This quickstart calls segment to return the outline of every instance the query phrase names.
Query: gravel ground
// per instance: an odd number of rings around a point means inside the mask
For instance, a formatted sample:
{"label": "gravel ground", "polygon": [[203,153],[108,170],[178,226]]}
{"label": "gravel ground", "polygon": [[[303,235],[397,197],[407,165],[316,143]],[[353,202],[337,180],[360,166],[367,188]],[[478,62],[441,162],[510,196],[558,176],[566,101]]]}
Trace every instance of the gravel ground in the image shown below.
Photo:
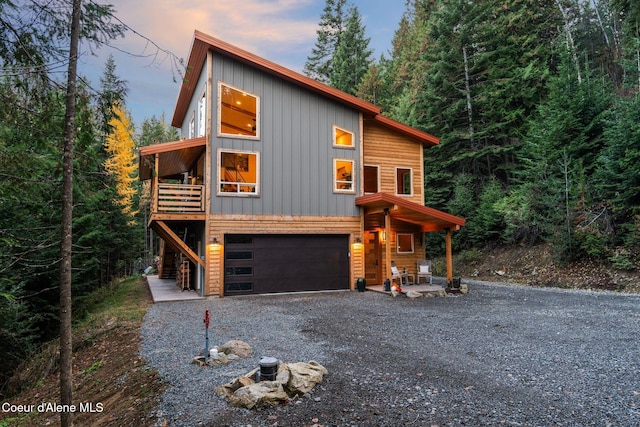
{"label": "gravel ground", "polygon": [[[179,426],[463,426],[640,426],[640,295],[533,288],[465,281],[470,289],[469,295],[418,299],[396,298],[373,292],[344,292],[240,297],[156,304],[148,311],[144,325],[142,354],[170,384],[158,411],[158,425]],[[231,408],[213,392],[214,388],[257,367],[260,356],[274,356],[285,362],[317,360],[330,372],[309,395],[280,406],[251,410]],[[211,312],[210,343],[217,346],[233,338],[248,342],[255,350],[254,356],[225,366],[202,368],[189,363],[203,349],[205,344],[203,319],[206,308]]]}

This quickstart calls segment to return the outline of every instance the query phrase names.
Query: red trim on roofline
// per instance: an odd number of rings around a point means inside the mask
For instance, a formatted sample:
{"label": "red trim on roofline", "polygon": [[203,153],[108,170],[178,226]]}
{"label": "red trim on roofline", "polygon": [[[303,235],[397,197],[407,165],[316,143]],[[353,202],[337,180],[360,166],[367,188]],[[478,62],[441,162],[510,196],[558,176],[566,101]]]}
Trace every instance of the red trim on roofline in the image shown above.
{"label": "red trim on roofline", "polygon": [[380,108],[358,98],[279,65],[218,39],[196,30],[192,44],[184,80],[180,90],[172,122],[172,126],[181,127],[198,79],[206,60],[207,52],[211,50],[262,71],[317,93],[358,110],[366,115],[374,116],[380,113]]}
{"label": "red trim on roofline", "polygon": [[427,146],[432,146],[440,144],[440,139],[437,137],[392,119],[381,114],[378,114],[372,119],[382,125],[402,133],[405,135],[418,140]]}
{"label": "red trim on roofline", "polygon": [[380,107],[365,101],[277,64],[218,39],[196,30],[193,38],[184,79],[180,88],[171,124],[176,127],[181,127],[186,117],[190,101],[194,93],[196,84],[206,62],[207,54],[210,50],[219,54],[223,55],[301,87],[314,92],[362,112],[365,118],[371,118],[382,125],[392,129],[420,142],[426,146],[439,145],[439,138],[396,121],[380,114]]}

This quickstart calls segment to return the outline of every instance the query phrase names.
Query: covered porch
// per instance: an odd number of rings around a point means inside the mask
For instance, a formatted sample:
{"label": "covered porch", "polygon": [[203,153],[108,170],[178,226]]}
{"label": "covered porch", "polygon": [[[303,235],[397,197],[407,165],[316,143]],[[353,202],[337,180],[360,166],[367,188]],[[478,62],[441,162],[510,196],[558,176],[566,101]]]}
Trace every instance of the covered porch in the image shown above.
{"label": "covered porch", "polygon": [[162,240],[158,254],[160,258],[158,267],[160,278],[181,278],[180,287],[185,288],[193,287],[197,289],[205,264],[202,258],[204,254],[203,234],[206,212],[207,189],[206,182],[206,158],[207,146],[205,137],[168,142],[141,147],[139,154],[139,180],[149,182],[150,214],[148,225]]}
{"label": "covered porch", "polygon": [[365,271],[367,280],[379,285],[387,278],[391,278],[391,264],[394,260],[400,268],[417,277],[417,261],[424,258],[423,233],[428,232],[445,231],[446,255],[446,287],[451,287],[453,283],[453,263],[451,241],[451,232],[459,229],[465,225],[465,219],[429,207],[418,204],[404,198],[382,192],[356,197],[356,205],[363,209],[364,223],[364,233]]}

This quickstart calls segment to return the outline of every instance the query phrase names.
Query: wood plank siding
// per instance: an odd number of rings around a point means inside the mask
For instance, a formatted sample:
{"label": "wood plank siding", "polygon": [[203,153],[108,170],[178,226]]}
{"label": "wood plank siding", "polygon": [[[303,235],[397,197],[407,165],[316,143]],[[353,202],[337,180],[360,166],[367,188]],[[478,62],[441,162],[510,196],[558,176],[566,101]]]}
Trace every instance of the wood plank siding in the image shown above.
{"label": "wood plank siding", "polygon": [[364,120],[364,146],[363,161],[365,165],[374,165],[379,167],[380,187],[378,191],[396,195],[396,167],[408,168],[412,169],[412,195],[402,197],[419,204],[424,205],[424,192],[423,145],[410,138],[404,136],[372,120]]}
{"label": "wood plank siding", "polygon": [[[412,195],[398,195],[420,205],[424,205],[424,190],[423,145],[409,137],[394,131],[373,120],[364,120],[363,131],[364,146],[363,153],[363,165],[377,166],[379,170],[379,187],[378,191],[395,195],[397,187],[396,172],[397,167],[408,168],[412,169]],[[391,224],[392,232],[385,242],[381,242],[381,253],[385,253],[386,245],[390,246],[391,258],[401,269],[406,268],[410,274],[416,274],[417,261],[424,258],[423,234],[417,226],[410,224],[392,220]],[[397,232],[414,234],[414,252],[410,254],[397,254]],[[382,261],[382,280],[391,277],[389,266]],[[368,229],[366,219],[364,229]]]}

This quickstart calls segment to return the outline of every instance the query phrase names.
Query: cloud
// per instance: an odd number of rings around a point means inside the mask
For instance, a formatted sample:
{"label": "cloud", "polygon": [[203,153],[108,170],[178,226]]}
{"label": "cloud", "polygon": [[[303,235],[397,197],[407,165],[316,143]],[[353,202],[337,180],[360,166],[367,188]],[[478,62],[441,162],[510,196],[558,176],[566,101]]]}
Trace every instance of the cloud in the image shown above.
{"label": "cloud", "polygon": [[[311,0],[192,0],[188,1],[162,0],[139,0],[135,2],[128,0],[113,0],[118,16],[129,26],[162,47],[173,52],[179,56],[186,57],[193,33],[196,29],[262,56],[272,53],[293,50],[299,51],[303,47],[310,47],[315,40],[317,24],[319,17],[309,16],[309,7],[315,3]],[[134,46],[140,51],[147,48],[147,53],[151,49],[144,40],[132,34],[128,34],[125,45]]]}

